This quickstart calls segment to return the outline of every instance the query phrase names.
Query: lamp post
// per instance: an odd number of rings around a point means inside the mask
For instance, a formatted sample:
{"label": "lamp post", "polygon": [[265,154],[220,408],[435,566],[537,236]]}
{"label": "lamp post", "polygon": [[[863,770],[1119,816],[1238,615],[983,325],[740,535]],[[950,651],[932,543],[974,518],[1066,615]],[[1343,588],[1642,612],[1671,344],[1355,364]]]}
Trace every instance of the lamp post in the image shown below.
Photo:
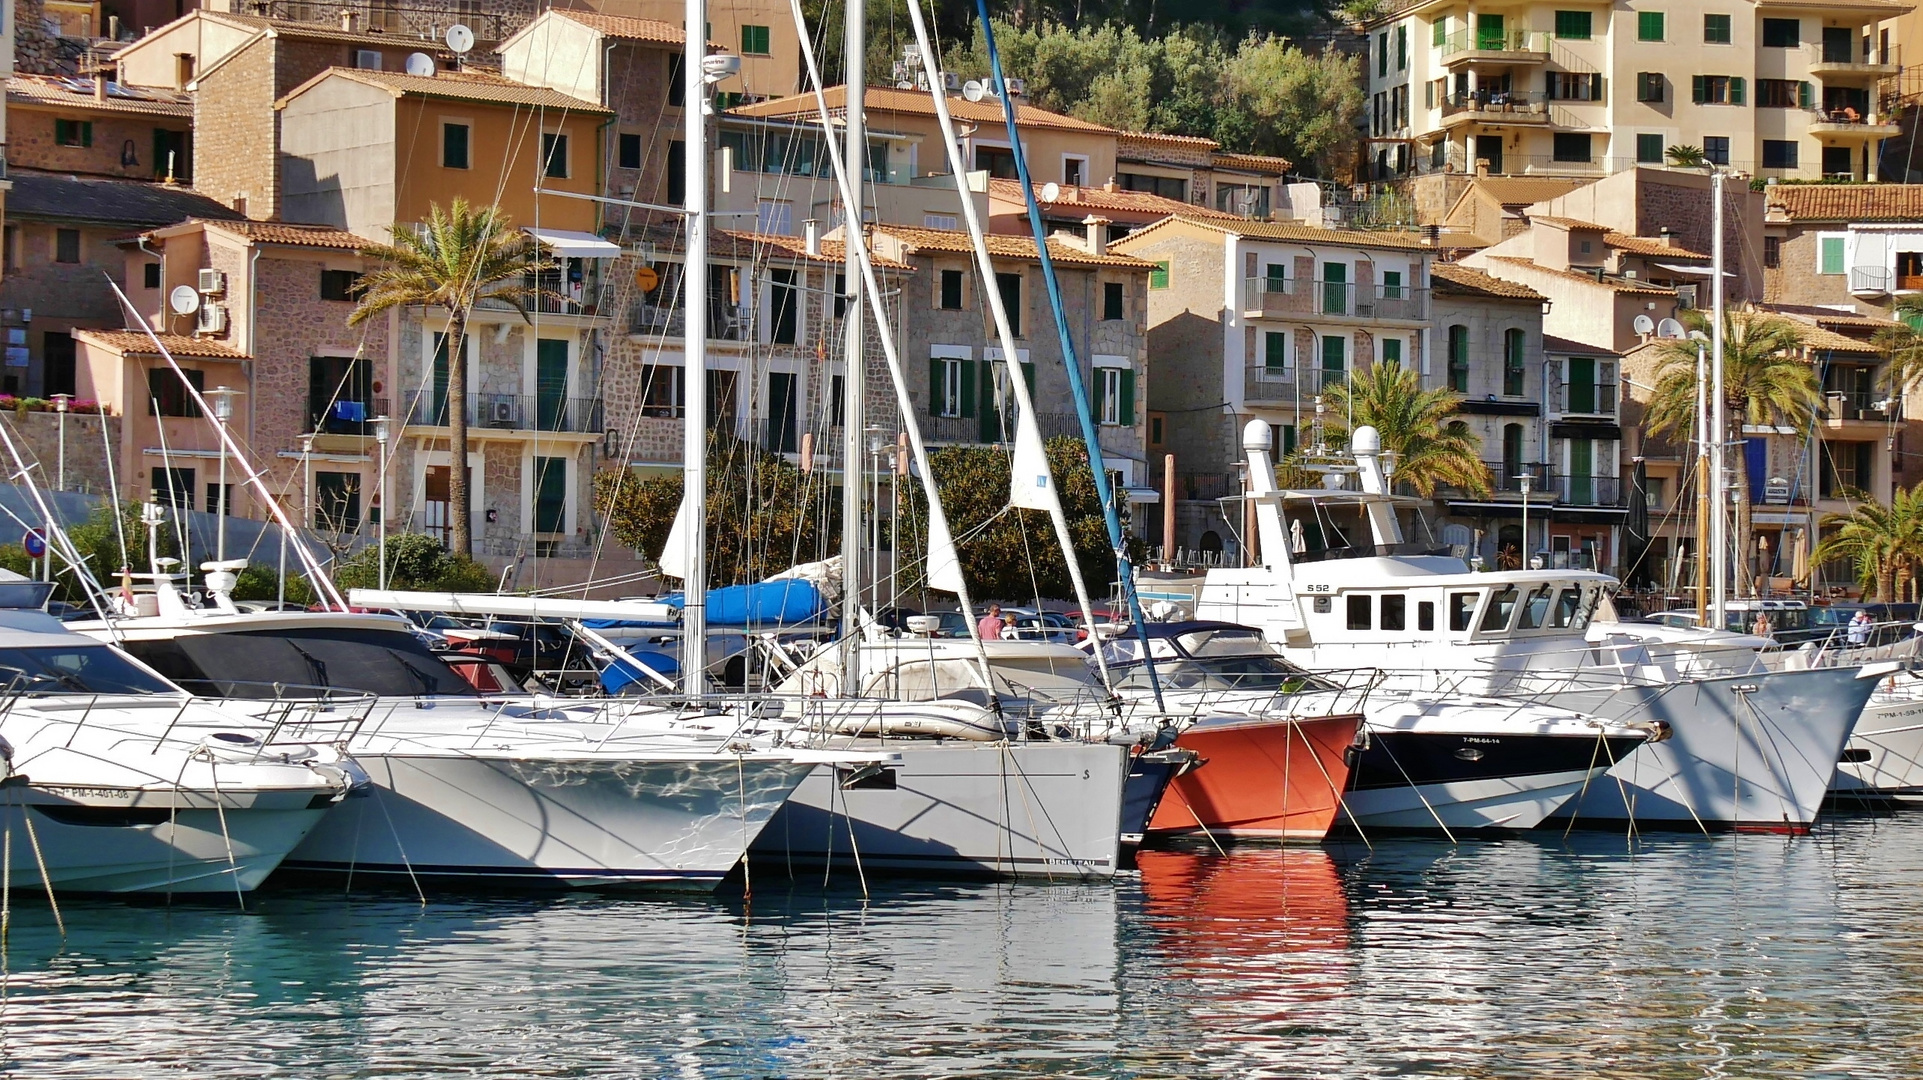
{"label": "lamp post", "polygon": [[63,393],[52,395],[52,400],[58,415],[58,467],[56,489],[65,491],[65,420],[73,396]]}
{"label": "lamp post", "polygon": [[388,571],[385,556],[388,455],[391,421],[388,416],[376,416],[371,422],[374,435],[379,447],[379,460],[377,480],[377,495],[379,510],[377,529],[377,552],[379,563],[378,580],[380,589],[385,590],[387,586]]}
{"label": "lamp post", "polygon": [[1528,519],[1529,515],[1529,498],[1533,485],[1533,478],[1526,467],[1519,478],[1520,489],[1522,496],[1522,540],[1519,555],[1519,568],[1526,568],[1531,564],[1528,551],[1529,541]]}
{"label": "lamp post", "polygon": [[244,391],[235,390],[223,385],[205,393],[212,406],[215,421],[222,431],[219,450],[218,484],[216,491],[217,530],[216,561],[225,562],[226,521],[229,511],[228,498],[226,442],[223,431],[233,416],[233,398],[242,395]]}

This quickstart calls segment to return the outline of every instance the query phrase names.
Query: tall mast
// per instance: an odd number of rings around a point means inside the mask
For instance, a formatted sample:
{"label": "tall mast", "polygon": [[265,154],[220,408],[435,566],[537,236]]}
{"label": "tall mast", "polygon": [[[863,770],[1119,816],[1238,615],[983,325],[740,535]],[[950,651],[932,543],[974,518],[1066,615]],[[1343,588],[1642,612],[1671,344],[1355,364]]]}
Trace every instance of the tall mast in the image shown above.
{"label": "tall mast", "polygon": [[705,348],[708,318],[707,281],[708,205],[706,141],[708,90],[705,72],[707,0],[685,0],[683,98],[685,132],[684,177],[686,240],[683,282],[684,316],[684,361],[683,396],[685,401],[683,534],[685,559],[682,667],[686,694],[701,696],[706,690],[706,626],[705,597],[707,582],[705,559],[706,417]]}
{"label": "tall mast", "polygon": [[[845,246],[844,363],[842,404],[843,444],[842,512],[843,532],[843,692],[858,693],[860,685],[860,617],[864,580],[863,553],[863,478],[865,474],[865,372],[861,274],[854,242]],[[846,167],[857,202],[843,207],[844,232],[861,230],[866,157],[864,105],[865,89],[865,0],[846,0],[844,39]]]}
{"label": "tall mast", "polygon": [[1725,452],[1728,435],[1725,399],[1724,268],[1724,173],[1718,169],[1712,176],[1713,215],[1712,236],[1711,422],[1710,462],[1711,480],[1711,625],[1721,630],[1725,625],[1728,579],[1731,562],[1730,557],[1727,518],[1729,499],[1726,489]]}

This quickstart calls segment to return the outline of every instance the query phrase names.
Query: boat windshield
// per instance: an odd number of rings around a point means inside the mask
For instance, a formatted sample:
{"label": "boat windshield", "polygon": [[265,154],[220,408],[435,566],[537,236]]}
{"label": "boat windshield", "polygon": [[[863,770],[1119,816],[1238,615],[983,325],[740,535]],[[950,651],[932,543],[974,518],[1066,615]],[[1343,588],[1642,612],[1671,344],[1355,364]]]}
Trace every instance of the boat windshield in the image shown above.
{"label": "boat windshield", "polygon": [[0,686],[28,694],[177,694],[179,690],[135,665],[106,645],[74,645],[66,646],[0,648]]}
{"label": "boat windshield", "polygon": [[[1333,685],[1306,672],[1275,655],[1262,653],[1158,659],[1154,662],[1156,675],[1165,690],[1223,690],[1291,692],[1334,689]],[[1135,664],[1118,674],[1118,686],[1132,690],[1150,690],[1151,682],[1145,665]]]}
{"label": "boat windshield", "polygon": [[433,696],[474,696],[479,692],[406,631],[336,627],[307,628],[182,635],[171,639],[130,641],[124,644],[130,653],[191,691],[218,697],[267,698],[299,695],[299,688],[326,688],[394,697]]}

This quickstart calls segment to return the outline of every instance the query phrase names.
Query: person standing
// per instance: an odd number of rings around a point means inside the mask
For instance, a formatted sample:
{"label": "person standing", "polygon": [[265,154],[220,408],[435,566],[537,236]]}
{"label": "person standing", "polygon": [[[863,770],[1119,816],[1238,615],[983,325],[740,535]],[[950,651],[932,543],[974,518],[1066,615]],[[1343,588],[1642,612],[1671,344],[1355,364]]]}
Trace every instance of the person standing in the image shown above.
{"label": "person standing", "polygon": [[1848,643],[1853,647],[1861,647],[1868,644],[1873,625],[1873,620],[1866,609],[1859,609],[1848,625],[1847,632]]}
{"label": "person standing", "polygon": [[1767,638],[1771,636],[1771,625],[1766,612],[1758,612],[1752,631],[1755,636]]}
{"label": "person standing", "polygon": [[1001,618],[1001,610],[998,604],[990,604],[985,615],[979,620],[977,628],[978,635],[983,641],[1000,640],[1006,622]]}

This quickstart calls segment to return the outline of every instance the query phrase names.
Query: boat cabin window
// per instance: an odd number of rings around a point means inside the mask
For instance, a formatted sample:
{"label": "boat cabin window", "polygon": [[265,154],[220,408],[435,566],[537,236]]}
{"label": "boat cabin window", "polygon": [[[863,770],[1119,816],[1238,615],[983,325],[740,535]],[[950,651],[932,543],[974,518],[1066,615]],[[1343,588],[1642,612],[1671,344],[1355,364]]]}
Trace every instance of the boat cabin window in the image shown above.
{"label": "boat cabin window", "polygon": [[0,686],[28,694],[178,694],[178,689],[135,665],[105,644],[0,649]]}
{"label": "boat cabin window", "polygon": [[1450,631],[1466,631],[1470,629],[1473,616],[1480,594],[1476,592],[1457,592],[1449,595]]}
{"label": "boat cabin window", "polygon": [[[1181,634],[1176,640],[1182,650],[1196,657],[1260,654],[1274,654],[1261,633],[1251,629],[1224,627]],[[1169,650],[1158,649],[1154,655],[1174,655]]]}
{"label": "boat cabin window", "polygon": [[[1165,690],[1184,690],[1274,691],[1286,693],[1335,690],[1335,684],[1311,675],[1277,656],[1251,653],[1237,656],[1198,657],[1156,662],[1156,677]],[[1117,684],[1124,688],[1149,689],[1151,685],[1146,666],[1138,666],[1121,674]]]}
{"label": "boat cabin window", "polygon": [[1385,631],[1402,631],[1406,629],[1406,597],[1401,594],[1386,594],[1381,597],[1380,628]]}
{"label": "boat cabin window", "polygon": [[1522,630],[1532,630],[1542,628],[1548,613],[1555,587],[1551,585],[1544,585],[1530,592],[1522,607],[1517,629]]}
{"label": "boat cabin window", "polygon": [[1428,632],[1435,630],[1435,604],[1430,601],[1420,601],[1417,606],[1417,631]]}
{"label": "boat cabin window", "polygon": [[1569,629],[1574,628],[1576,620],[1581,610],[1581,591],[1574,587],[1565,587],[1560,592],[1551,612],[1551,627],[1557,629]]}
{"label": "boat cabin window", "polygon": [[477,690],[405,630],[307,626],[303,628],[211,634],[185,634],[171,639],[127,641],[126,650],[197,695],[253,699],[303,696],[300,691],[321,688],[397,697],[432,696],[477,696]]}
{"label": "boat cabin window", "polygon": [[1479,631],[1483,633],[1498,633],[1506,630],[1516,607],[1519,594],[1517,588],[1509,587],[1501,590],[1494,595],[1481,621]]}
{"label": "boat cabin window", "polygon": [[1371,613],[1372,597],[1366,594],[1352,594],[1347,597],[1347,628],[1351,630],[1367,630],[1371,628]]}

